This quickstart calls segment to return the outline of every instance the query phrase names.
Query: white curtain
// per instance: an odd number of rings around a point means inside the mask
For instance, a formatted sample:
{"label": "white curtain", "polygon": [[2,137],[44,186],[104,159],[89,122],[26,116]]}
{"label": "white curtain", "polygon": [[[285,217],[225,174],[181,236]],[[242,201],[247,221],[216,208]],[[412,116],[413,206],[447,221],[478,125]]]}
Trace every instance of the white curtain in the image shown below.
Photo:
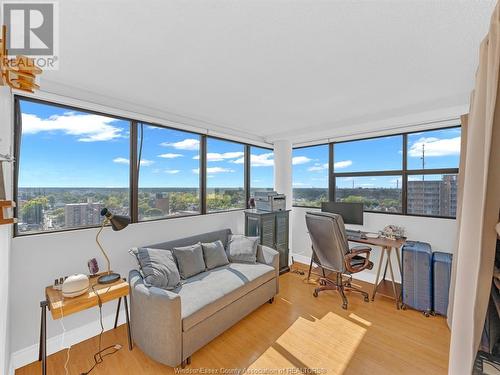
{"label": "white curtain", "polygon": [[458,250],[455,256],[456,268],[454,284],[455,288],[452,311],[453,315],[449,367],[449,375],[471,374],[476,353],[478,349],[487,310],[492,279],[496,239],[495,226],[499,220],[500,202],[500,98],[498,94],[500,59],[500,9],[498,3],[491,18],[490,30],[480,47],[479,65],[476,75],[476,81],[471,100],[467,138],[465,168],[463,176],[462,208],[460,213]]}

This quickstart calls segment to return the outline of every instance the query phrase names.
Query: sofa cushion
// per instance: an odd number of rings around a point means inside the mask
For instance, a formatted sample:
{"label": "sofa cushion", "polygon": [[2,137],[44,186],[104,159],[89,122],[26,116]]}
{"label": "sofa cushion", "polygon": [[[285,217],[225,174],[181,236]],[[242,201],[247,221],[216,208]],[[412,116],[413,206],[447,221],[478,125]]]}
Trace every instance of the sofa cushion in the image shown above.
{"label": "sofa cushion", "polygon": [[261,285],[275,277],[275,271],[273,267],[259,263],[254,264],[236,263],[230,263],[228,265],[204,272],[188,279],[179,287],[173,291],[181,297],[181,313],[183,329],[185,332],[192,327]]}
{"label": "sofa cushion", "polygon": [[144,284],[149,287],[152,286],[169,290],[176,288],[180,282],[180,275],[172,252],[158,249],[146,248],[136,248],[136,254],[144,280]]}
{"label": "sofa cushion", "polygon": [[229,263],[222,241],[218,240],[210,243],[202,243],[203,253],[206,266],[207,270],[226,265]]}
{"label": "sofa cushion", "polygon": [[173,253],[176,259],[179,270],[180,275],[182,279],[188,279],[188,278],[205,271],[206,267],[203,257],[203,253],[201,243],[198,243],[190,246],[180,247],[173,247]]}
{"label": "sofa cushion", "polygon": [[259,237],[247,237],[243,235],[231,235],[228,242],[227,249],[226,249],[228,257],[231,262],[237,262],[254,263],[256,262],[257,248],[259,240]]}

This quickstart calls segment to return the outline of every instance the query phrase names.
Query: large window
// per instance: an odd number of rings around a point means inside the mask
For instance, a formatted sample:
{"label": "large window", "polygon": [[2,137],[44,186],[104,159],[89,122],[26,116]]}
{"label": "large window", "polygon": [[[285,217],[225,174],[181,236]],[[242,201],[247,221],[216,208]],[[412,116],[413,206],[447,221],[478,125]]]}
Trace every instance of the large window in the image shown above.
{"label": "large window", "polygon": [[19,102],[21,118],[17,131],[21,130],[20,145],[22,152],[17,154],[18,165],[17,196],[18,233],[27,233],[60,230],[98,225],[101,219],[100,212],[103,207],[107,207],[117,214],[129,215],[129,178],[130,122],[122,119],[35,102],[22,100]]}
{"label": "large window", "polygon": [[274,157],[273,150],[250,146],[250,194],[252,195],[257,191],[272,191],[274,188]]}
{"label": "large window", "polygon": [[139,188],[138,197],[138,215],[139,221],[163,218],[173,216],[200,214],[200,179],[199,175],[200,161],[200,136],[192,133],[144,124],[138,124],[138,157],[140,161],[138,184]]}
{"label": "large window", "polygon": [[273,189],[274,161],[272,150],[147,123],[60,105],[16,95],[15,100],[16,173],[14,197],[18,204],[15,213],[19,221],[15,227],[16,235],[52,232],[71,229],[95,227],[101,224],[100,210],[106,207],[116,214],[130,216],[133,223],[138,222],[246,208],[251,191]]}
{"label": "large window", "polygon": [[292,176],[293,180],[293,204],[299,206],[320,207],[322,201],[328,201],[329,150],[328,145],[315,146],[299,148],[293,150],[292,162],[293,166]]}
{"label": "large window", "polygon": [[206,170],[207,184],[207,212],[214,212],[235,209],[246,208],[246,198],[244,186],[244,169],[245,146],[241,144],[233,142],[212,138],[207,138],[207,166]]}
{"label": "large window", "polygon": [[[294,205],[318,207],[324,198],[342,202],[363,202],[366,211],[455,218],[457,202],[457,180],[460,150],[460,127],[449,128],[335,143],[326,145],[294,149]],[[317,177],[314,173],[326,173],[330,167],[334,172],[330,175],[321,175],[330,179],[321,192],[313,184]],[[331,161],[324,161],[328,154],[328,146],[331,147]],[[300,168],[300,164],[309,166]]]}

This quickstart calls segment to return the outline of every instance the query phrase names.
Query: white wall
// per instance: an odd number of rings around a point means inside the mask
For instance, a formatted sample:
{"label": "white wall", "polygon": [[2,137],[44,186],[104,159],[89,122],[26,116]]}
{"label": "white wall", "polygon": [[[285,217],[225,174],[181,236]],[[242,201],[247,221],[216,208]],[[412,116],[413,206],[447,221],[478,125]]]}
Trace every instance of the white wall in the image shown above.
{"label": "white wall", "polygon": [[[417,240],[430,243],[434,251],[453,252],[457,229],[456,220],[396,215],[369,213],[364,213],[364,226],[352,225],[346,225],[347,228],[354,229],[361,229],[366,231],[375,232],[382,229],[387,225],[392,224],[402,226],[406,229],[407,237],[411,240]],[[296,261],[309,263],[311,254],[311,244],[305,221],[305,212],[315,210],[313,209],[294,207],[291,214],[292,231],[291,254]],[[375,279],[376,271],[376,266],[371,270],[366,270],[356,275],[356,277],[371,282]],[[380,255],[380,248],[374,248],[370,257],[377,266]],[[400,282],[400,275],[397,269],[395,256],[392,263],[395,270],[395,278]],[[389,271],[386,276],[389,277]]]}
{"label": "white wall", "polygon": [[[11,253],[11,235],[12,225],[0,225],[0,263],[1,267],[0,278],[0,373],[7,374],[9,370],[10,354],[10,333],[9,298],[10,257]],[[7,87],[0,87],[0,153],[5,154],[9,154],[13,151],[11,149],[12,137],[12,117],[12,105],[10,91]],[[3,163],[7,198],[11,198],[11,164]]]}
{"label": "white wall", "polygon": [[[44,298],[44,287],[52,284],[55,278],[74,273],[88,273],[86,264],[88,259],[96,257],[101,267],[105,266],[104,260],[95,242],[96,229],[17,237],[12,240],[12,250],[11,319],[13,364],[16,368],[23,365],[37,360],[40,316],[39,302]],[[130,247],[151,244],[191,235],[224,228],[231,228],[234,233],[244,233],[244,215],[242,211],[230,212],[133,224],[119,232],[113,232],[110,228],[106,228],[102,237],[102,244],[108,252],[113,270],[117,271],[128,278],[128,271],[135,267],[134,258],[126,252]],[[66,336],[67,342],[71,344],[96,335],[99,331],[98,322],[98,309],[93,309],[66,317],[63,323],[69,332]],[[49,314],[47,319],[48,349],[49,354],[62,348],[60,335],[62,331],[59,321],[53,321]],[[114,314],[116,310],[116,303],[112,302],[104,305],[103,311],[106,318],[106,329],[111,328]]]}
{"label": "white wall", "polygon": [[290,141],[285,140],[283,141],[276,141],[274,144],[274,156],[275,164],[274,173],[275,189],[278,193],[287,195],[287,209],[292,209],[292,200],[290,199],[292,195],[292,145]]}

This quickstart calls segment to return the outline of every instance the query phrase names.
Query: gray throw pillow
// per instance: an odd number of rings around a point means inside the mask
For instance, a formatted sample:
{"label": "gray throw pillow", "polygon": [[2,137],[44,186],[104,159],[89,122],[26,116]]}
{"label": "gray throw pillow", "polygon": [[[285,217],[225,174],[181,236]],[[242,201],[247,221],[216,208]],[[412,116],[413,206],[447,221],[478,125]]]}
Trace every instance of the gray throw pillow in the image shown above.
{"label": "gray throw pillow", "polygon": [[205,271],[206,267],[203,257],[203,253],[201,243],[197,243],[197,244],[189,246],[181,247],[173,247],[173,253],[177,261],[178,266],[181,278],[186,279],[190,277]]}
{"label": "gray throw pillow", "polygon": [[152,286],[169,290],[176,288],[180,282],[180,275],[173,255],[171,251],[167,250],[148,248],[137,248],[135,253],[137,257],[144,280],[144,284],[149,287]]}
{"label": "gray throw pillow", "polygon": [[259,240],[259,237],[248,237],[241,235],[231,235],[228,241],[226,252],[231,263],[232,262],[256,263],[257,248]]}
{"label": "gray throw pillow", "polygon": [[223,243],[219,240],[211,243],[202,243],[203,253],[206,266],[209,270],[217,267],[226,265],[229,263],[224,247]]}

